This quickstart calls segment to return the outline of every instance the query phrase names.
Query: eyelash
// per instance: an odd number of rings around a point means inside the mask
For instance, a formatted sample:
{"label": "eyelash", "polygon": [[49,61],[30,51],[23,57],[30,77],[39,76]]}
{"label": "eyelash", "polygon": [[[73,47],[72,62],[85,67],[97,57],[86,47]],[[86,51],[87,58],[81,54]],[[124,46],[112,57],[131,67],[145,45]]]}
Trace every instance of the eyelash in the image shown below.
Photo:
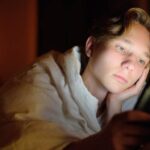
{"label": "eyelash", "polygon": [[139,63],[143,65],[145,65],[145,61],[143,59],[139,59]]}
{"label": "eyelash", "polygon": [[[116,45],[117,50],[122,54],[126,55],[127,54],[128,54],[127,50],[122,46],[120,45]],[[139,64],[144,65],[146,64],[145,60],[141,59],[138,60]]]}
{"label": "eyelash", "polygon": [[123,54],[126,54],[127,53],[126,49],[122,46],[118,45],[116,45],[117,50]]}

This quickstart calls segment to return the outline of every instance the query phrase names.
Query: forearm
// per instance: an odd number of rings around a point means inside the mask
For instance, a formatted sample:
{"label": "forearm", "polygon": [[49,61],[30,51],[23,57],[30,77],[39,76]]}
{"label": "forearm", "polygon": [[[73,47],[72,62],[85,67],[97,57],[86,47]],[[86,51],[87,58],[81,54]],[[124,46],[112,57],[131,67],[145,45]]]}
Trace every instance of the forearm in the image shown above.
{"label": "forearm", "polygon": [[110,100],[108,100],[107,105],[107,111],[106,122],[107,122],[115,115],[121,112],[122,108],[122,103],[117,102],[117,103],[114,102]]}
{"label": "forearm", "polygon": [[104,133],[99,133],[94,135],[93,135],[86,138],[82,140],[80,140],[76,142],[74,142],[67,146],[64,150],[85,150],[83,149],[88,150],[97,150],[99,149],[104,150],[108,149],[106,150],[112,150],[112,147],[110,146],[111,144],[106,143],[109,141],[105,139],[108,139],[104,136],[106,135],[101,135]]}

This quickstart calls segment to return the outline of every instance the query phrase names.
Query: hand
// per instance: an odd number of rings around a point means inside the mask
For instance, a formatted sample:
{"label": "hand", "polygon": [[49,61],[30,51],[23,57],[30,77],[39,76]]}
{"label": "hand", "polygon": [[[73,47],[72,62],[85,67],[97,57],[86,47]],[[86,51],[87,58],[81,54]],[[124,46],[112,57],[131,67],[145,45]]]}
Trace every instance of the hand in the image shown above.
{"label": "hand", "polygon": [[118,113],[120,112],[122,107],[122,103],[126,100],[134,96],[139,95],[139,94],[143,88],[145,84],[145,81],[147,77],[149,71],[149,67],[147,67],[143,72],[139,80],[131,87],[122,92],[113,94],[114,93],[108,93],[107,98],[106,96],[107,111],[108,109],[107,116],[108,114],[107,119],[108,120],[110,120],[113,115]]}
{"label": "hand", "polygon": [[136,83],[137,84],[135,84],[131,87],[127,89],[120,93],[112,94],[114,93],[109,93],[108,95],[109,99],[113,100],[112,99],[116,101],[116,100],[122,102],[128,99],[133,96],[135,96],[139,94],[143,88],[145,84],[146,79],[149,71],[149,67],[148,67],[146,68],[145,68],[140,78]]}
{"label": "hand", "polygon": [[[67,146],[64,150],[84,150],[82,149],[91,150],[131,150],[138,149],[141,145],[145,145],[146,140],[150,137],[150,132],[149,128],[150,124],[150,115],[146,113],[138,111],[128,111],[114,116],[106,126],[99,132],[84,139],[77,141],[73,142]],[[145,149],[148,150],[150,149]]]}
{"label": "hand", "polygon": [[[146,113],[138,111],[129,111],[127,112],[121,113],[114,116],[110,121],[103,129],[100,133],[99,135],[102,136],[107,150],[128,150],[131,148],[132,150],[139,147],[140,145],[144,145],[144,144],[149,137],[150,139],[150,128],[149,130],[150,122],[150,115]],[[145,148],[148,147],[148,145],[145,145]]]}

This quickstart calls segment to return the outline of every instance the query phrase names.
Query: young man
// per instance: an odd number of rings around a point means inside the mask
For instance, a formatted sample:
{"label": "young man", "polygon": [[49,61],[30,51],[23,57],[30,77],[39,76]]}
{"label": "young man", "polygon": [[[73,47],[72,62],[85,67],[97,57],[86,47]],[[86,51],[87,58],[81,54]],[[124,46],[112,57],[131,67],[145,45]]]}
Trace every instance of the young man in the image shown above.
{"label": "young man", "polygon": [[142,9],[134,8],[129,10],[124,16],[118,19],[113,19],[109,22],[100,28],[98,26],[94,28],[91,36],[87,39],[85,47],[85,52],[88,60],[81,76],[80,73],[81,69],[80,57],[77,46],[63,54],[53,51],[42,57],[30,67],[30,69],[15,77],[2,88],[0,92],[0,148],[3,150],[13,149],[22,150],[32,150],[36,149],[43,150],[63,149],[68,150],[80,149],[95,150],[99,149],[106,150],[122,150],[139,148],[141,145],[148,149],[149,140],[147,140],[150,135],[150,131],[148,126],[150,123],[150,115],[139,111],[131,111],[121,112],[133,108],[135,100],[130,98],[134,96],[138,96],[144,85],[149,69],[149,58],[150,38],[149,34],[150,24],[150,18]]}

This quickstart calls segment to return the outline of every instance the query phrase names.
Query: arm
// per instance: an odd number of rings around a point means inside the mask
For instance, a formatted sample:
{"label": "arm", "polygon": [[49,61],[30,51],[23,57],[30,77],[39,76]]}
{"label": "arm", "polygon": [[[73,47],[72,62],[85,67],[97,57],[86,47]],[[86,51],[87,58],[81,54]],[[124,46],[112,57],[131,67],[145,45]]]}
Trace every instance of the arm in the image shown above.
{"label": "arm", "polygon": [[70,137],[62,130],[55,124],[47,121],[37,120],[18,121],[13,120],[15,121],[11,121],[0,123],[0,149],[7,150],[9,149],[14,150],[19,150],[23,149],[28,150],[55,150],[61,150],[65,147],[70,143],[75,140],[71,137]]}
{"label": "arm", "polygon": [[85,139],[75,142],[72,143],[65,148],[63,149],[66,150],[84,150],[82,149],[91,150],[99,150],[97,149],[104,150],[120,150],[137,149],[147,141],[146,140],[144,137],[150,137],[149,124],[150,126],[150,115],[139,111],[130,111],[128,112],[121,113],[119,114],[114,116],[101,132],[98,133]]}

